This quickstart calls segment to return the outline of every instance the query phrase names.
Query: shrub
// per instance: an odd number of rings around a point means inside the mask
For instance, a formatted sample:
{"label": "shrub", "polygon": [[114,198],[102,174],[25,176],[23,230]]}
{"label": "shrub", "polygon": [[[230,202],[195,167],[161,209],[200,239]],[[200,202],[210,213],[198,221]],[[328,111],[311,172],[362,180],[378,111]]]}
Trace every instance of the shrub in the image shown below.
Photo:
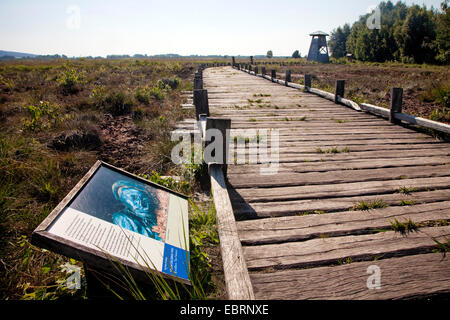
{"label": "shrub", "polygon": [[90,101],[91,99],[91,103],[97,107],[104,107],[106,103],[106,99],[107,95],[106,92],[106,88],[103,86],[96,86],[92,91],[90,95],[89,96]]}
{"label": "shrub", "polygon": [[85,149],[87,150],[92,149],[99,147],[102,143],[100,136],[100,132],[97,126],[93,123],[89,121],[82,121],[77,119],[75,120],[70,120],[71,124],[67,126],[76,128],[65,131],[54,138],[52,140],[48,145],[50,147],[57,150],[62,151]]}
{"label": "shrub", "polygon": [[116,116],[125,115],[131,114],[133,105],[133,102],[130,96],[129,96],[125,93],[121,91],[116,91],[118,92],[113,92],[108,95],[105,100],[105,101],[108,106],[109,111],[112,115]]}
{"label": "shrub", "polygon": [[165,87],[169,86],[172,89],[177,89],[180,83],[180,79],[178,77],[174,77],[172,78],[165,78],[161,79],[161,83],[162,82],[167,86]]}
{"label": "shrub", "polygon": [[15,83],[13,79],[2,77],[4,76],[0,75],[0,85],[4,86],[6,90],[6,91],[11,92],[15,89]]}
{"label": "shrub", "polygon": [[157,100],[163,100],[165,97],[165,93],[164,89],[165,87],[163,88],[162,89],[160,85],[157,85],[149,90],[149,92],[150,96]]}
{"label": "shrub", "polygon": [[435,108],[429,117],[431,120],[443,122],[450,122],[450,83],[441,83],[439,84],[433,84],[431,88],[424,92],[419,98],[421,100],[425,102],[429,102],[434,103],[440,106],[440,107]]}
{"label": "shrub", "polygon": [[146,85],[146,86],[136,88],[135,95],[135,97],[137,101],[146,105],[148,105],[150,102],[150,90],[149,86]]}
{"label": "shrub", "polygon": [[163,100],[165,98],[167,91],[171,91],[172,87],[175,88],[179,85],[179,81],[173,81],[169,79],[164,79],[162,80],[158,80],[156,84],[152,87],[147,85],[140,87],[135,90],[135,97],[137,101],[146,105],[150,104],[151,99],[159,100]]}
{"label": "shrub", "polygon": [[445,108],[450,108],[450,83],[448,82],[446,83],[438,83],[440,84],[433,83],[432,86],[419,96],[419,99],[424,102],[433,102],[438,104]]}
{"label": "shrub", "polygon": [[434,109],[430,116],[430,119],[435,121],[446,122],[450,122],[450,108],[442,107],[444,108],[438,108]]}
{"label": "shrub", "polygon": [[163,177],[157,172],[153,170],[151,174],[152,175],[145,174],[141,174],[140,176],[148,180],[172,190],[186,194],[189,193],[190,187],[189,183],[185,181],[178,181],[171,177]]}
{"label": "shrub", "polygon": [[133,112],[133,119],[138,120],[142,120],[144,117],[145,113],[144,109],[140,108],[135,108]]}
{"label": "shrub", "polygon": [[64,95],[74,94],[78,92],[80,90],[78,86],[81,82],[81,78],[80,74],[78,74],[76,70],[72,68],[68,69],[67,69],[60,74],[56,80],[60,87]]}
{"label": "shrub", "polygon": [[60,114],[60,106],[50,104],[50,102],[46,101],[40,101],[39,105],[30,105],[25,108],[27,112],[31,118],[27,119],[23,118],[23,126],[25,130],[29,130],[34,131],[50,127],[51,125],[56,123],[62,121]]}
{"label": "shrub", "polygon": [[169,72],[177,73],[181,71],[182,69],[182,65],[178,62],[174,62],[176,63],[171,63],[167,64],[167,68],[171,71]]}

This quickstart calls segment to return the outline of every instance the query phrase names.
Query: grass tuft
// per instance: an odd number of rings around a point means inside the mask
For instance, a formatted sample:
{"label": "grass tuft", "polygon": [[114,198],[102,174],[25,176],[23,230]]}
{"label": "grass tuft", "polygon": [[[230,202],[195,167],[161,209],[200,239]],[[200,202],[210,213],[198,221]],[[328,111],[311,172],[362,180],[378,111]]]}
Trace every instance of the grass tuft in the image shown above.
{"label": "grass tuft", "polygon": [[356,202],[352,208],[353,211],[366,211],[371,209],[384,208],[388,207],[388,204],[383,201],[382,199],[377,199],[379,200],[370,201],[366,202],[365,200],[360,200],[357,204]]}
{"label": "grass tuft", "polygon": [[405,194],[408,195],[416,191],[417,191],[417,189],[413,187],[409,187],[404,186],[400,187],[397,191],[397,193]]}
{"label": "grass tuft", "polygon": [[450,252],[450,239],[446,238],[445,237],[445,241],[440,242],[442,241],[437,240],[437,238],[432,238],[432,240],[436,243],[437,247],[434,251],[435,252],[440,252],[443,254],[443,258],[445,258],[447,252]]}
{"label": "grass tuft", "polygon": [[333,147],[328,149],[322,150],[324,149],[318,148],[317,147],[316,152],[322,154],[332,154],[345,153],[349,153],[350,151],[351,150],[347,147],[343,147],[345,148],[340,149],[337,147]]}
{"label": "grass tuft", "polygon": [[390,221],[391,227],[395,232],[399,232],[403,235],[405,235],[408,233],[412,232],[416,232],[418,231],[418,227],[417,224],[410,219],[409,218],[407,222],[400,222],[395,218],[394,217],[394,221]]}

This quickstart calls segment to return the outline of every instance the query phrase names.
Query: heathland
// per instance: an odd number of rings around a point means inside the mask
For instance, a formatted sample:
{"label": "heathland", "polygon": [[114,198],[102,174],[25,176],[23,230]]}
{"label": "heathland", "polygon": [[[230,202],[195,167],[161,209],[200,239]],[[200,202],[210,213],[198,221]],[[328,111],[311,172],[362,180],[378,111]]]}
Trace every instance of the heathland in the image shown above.
{"label": "heathland", "polygon": [[[82,290],[69,290],[63,285],[67,270],[60,267],[66,263],[80,263],[38,248],[30,244],[31,233],[86,173],[97,160],[101,160],[181,192],[191,195],[196,187],[195,178],[188,175],[199,168],[192,167],[180,169],[174,166],[169,158],[173,143],[170,138],[170,133],[176,122],[190,116],[192,111],[182,109],[182,91],[191,90],[193,74],[200,62],[191,59],[181,60],[122,59],[118,60],[97,59],[26,60],[6,61],[0,63],[0,260],[0,295],[2,299],[51,299],[66,296],[84,297]],[[184,181],[178,182],[162,175],[177,176],[184,175]],[[198,255],[193,254],[193,259],[202,259],[200,250]],[[204,259],[196,264],[204,262],[207,269],[209,261]],[[201,232],[194,228],[194,235]]]}
{"label": "heathland", "polygon": [[[178,168],[171,162],[170,155],[174,142],[170,142],[170,133],[177,122],[187,117],[193,118],[193,111],[180,107],[185,102],[181,92],[192,90],[193,75],[202,61],[193,59],[85,59],[17,60],[0,62],[0,299],[52,299],[64,297],[84,298],[83,292],[69,290],[61,285],[67,275],[61,265],[81,263],[38,248],[30,244],[31,233],[75,185],[98,159],[191,195],[200,187],[195,178],[203,171],[201,167]],[[333,92],[335,79],[346,79],[346,96],[358,102],[365,102],[388,107],[390,87],[404,87],[404,111],[442,122],[450,123],[449,94],[450,88],[448,67],[442,66],[389,63],[371,63],[347,62],[324,64],[309,63],[301,59],[278,60],[272,59],[257,59],[258,63],[272,62],[266,69],[276,69],[279,76],[283,78],[285,69],[292,69],[293,81],[301,82],[305,73],[313,74],[313,86]],[[191,222],[191,242],[195,251],[191,258],[201,274],[207,274],[217,267],[215,260],[207,256],[207,252],[214,256],[218,252],[206,247],[218,244],[217,235],[206,215],[193,215]],[[211,278],[207,278],[205,296],[216,294]],[[182,176],[180,182],[161,176]],[[203,217],[212,228],[204,228]],[[194,212],[201,212],[194,204]]]}

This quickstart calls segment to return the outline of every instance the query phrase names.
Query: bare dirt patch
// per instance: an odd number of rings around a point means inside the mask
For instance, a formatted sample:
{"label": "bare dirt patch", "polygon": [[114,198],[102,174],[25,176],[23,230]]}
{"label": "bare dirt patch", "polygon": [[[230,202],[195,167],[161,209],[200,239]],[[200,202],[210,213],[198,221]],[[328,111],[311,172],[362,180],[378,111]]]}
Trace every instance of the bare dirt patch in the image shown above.
{"label": "bare dirt patch", "polygon": [[140,155],[143,149],[144,143],[151,140],[151,137],[143,130],[137,127],[134,123],[131,116],[126,116],[114,117],[109,114],[105,114],[99,125],[101,138],[103,142],[102,146],[98,149],[99,158],[106,162],[109,162],[119,167],[128,169],[132,160]]}

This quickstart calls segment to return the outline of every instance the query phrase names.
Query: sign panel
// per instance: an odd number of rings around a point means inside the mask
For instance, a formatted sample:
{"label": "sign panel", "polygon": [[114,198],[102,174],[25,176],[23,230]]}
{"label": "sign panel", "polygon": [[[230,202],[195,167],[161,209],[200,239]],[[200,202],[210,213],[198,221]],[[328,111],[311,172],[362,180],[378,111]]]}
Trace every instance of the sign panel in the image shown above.
{"label": "sign panel", "polygon": [[89,173],[35,231],[37,243],[58,251],[58,241],[62,243],[64,248],[70,247],[74,250],[62,250],[63,255],[72,252],[71,256],[77,260],[77,250],[115,260],[137,269],[150,268],[155,271],[176,277],[189,284],[189,249],[188,204],[185,196],[111,166],[99,161]]}

